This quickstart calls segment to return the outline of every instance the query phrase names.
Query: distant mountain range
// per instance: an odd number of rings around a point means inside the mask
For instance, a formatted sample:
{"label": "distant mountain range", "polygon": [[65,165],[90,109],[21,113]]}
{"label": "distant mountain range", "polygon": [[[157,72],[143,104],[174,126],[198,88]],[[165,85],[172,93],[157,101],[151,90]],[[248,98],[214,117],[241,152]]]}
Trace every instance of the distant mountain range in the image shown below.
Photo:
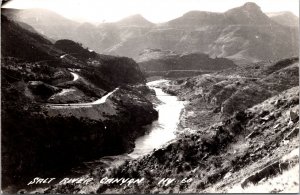
{"label": "distant mountain range", "polygon": [[[232,59],[238,64],[266,60],[274,60],[297,55],[299,50],[298,44],[299,40],[298,18],[289,12],[271,13],[266,14],[262,12],[259,6],[254,3],[246,3],[243,6],[231,9],[223,13],[196,11],[189,12],[180,17],[162,24],[154,24],[148,21],[140,15],[134,15],[114,23],[104,23],[97,26],[87,23],[81,24],[65,18],[53,12],[47,10],[33,9],[15,11],[9,15],[20,22],[26,23],[33,27],[39,33],[50,38],[50,40],[69,39],[82,43],[83,45],[100,53],[117,55],[131,57],[137,60],[140,53],[146,49],[154,49],[169,50],[179,53],[194,53],[196,52],[205,53],[212,57],[224,57]],[[3,10],[4,14],[9,11]]]}

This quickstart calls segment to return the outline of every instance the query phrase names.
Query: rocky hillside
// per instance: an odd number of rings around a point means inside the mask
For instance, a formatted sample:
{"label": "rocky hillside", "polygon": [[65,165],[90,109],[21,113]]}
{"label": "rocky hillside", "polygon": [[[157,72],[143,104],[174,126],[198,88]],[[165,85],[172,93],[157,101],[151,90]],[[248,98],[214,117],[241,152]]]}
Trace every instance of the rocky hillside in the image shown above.
{"label": "rocky hillside", "polygon": [[36,33],[34,33],[25,29],[20,25],[4,16],[2,16],[2,29],[1,33],[3,38],[1,39],[2,49],[2,57],[14,57],[30,61],[51,64],[51,66],[66,68],[74,68],[80,72],[82,68],[82,74],[93,74],[86,77],[94,84],[99,85],[105,90],[110,90],[111,87],[115,87],[123,83],[127,83],[131,84],[144,82],[144,78],[137,64],[132,59],[124,57],[117,57],[98,54],[90,50],[83,48],[81,44],[75,42],[70,40],[60,40],[53,44],[43,37]]}
{"label": "rocky hillside", "polygon": [[[68,19],[52,11],[50,11],[46,9],[38,9],[38,8],[27,10],[16,9],[10,10],[12,9],[1,8],[1,13],[14,20],[15,21],[24,22],[30,25],[31,26],[38,32],[42,35],[46,36],[52,40],[58,40],[64,38],[70,39],[74,38],[74,33],[71,29],[77,28],[80,24],[74,21]],[[64,36],[58,36],[58,31],[60,35],[64,34]]]}
{"label": "rocky hillside", "polygon": [[279,24],[288,26],[292,26],[296,27],[299,26],[299,18],[297,16],[290,12],[270,12],[272,13],[267,13],[267,14],[271,19]]}
{"label": "rocky hillside", "polygon": [[[180,77],[181,76],[190,76],[226,69],[236,67],[233,61],[225,58],[211,58],[206,54],[197,53],[185,54],[175,54],[174,52],[162,51],[158,49],[148,50],[143,52],[140,57],[143,61],[139,61],[139,65],[142,71],[146,72],[147,76],[158,76],[156,75],[163,76],[172,77],[172,75]],[[192,74],[194,75],[189,75],[188,73]]]}
{"label": "rocky hillside", "polygon": [[[171,50],[180,53],[189,52],[196,52],[207,53],[211,56],[224,57],[230,58],[241,64],[246,59],[246,61],[255,61],[275,59],[279,59],[296,55],[298,50],[298,45],[293,41],[298,40],[297,32],[297,28],[288,27],[279,25],[262,12],[256,4],[252,3],[248,3],[243,6],[230,10],[224,13],[216,13],[196,11],[190,12],[178,18],[156,27],[152,29],[144,35],[139,36],[125,41],[106,51],[113,52],[122,55],[134,57],[136,59],[138,53],[147,48],[156,48],[166,50]],[[289,40],[285,43],[282,43],[282,40]]]}
{"label": "rocky hillside", "polygon": [[143,74],[142,74],[138,65],[135,61],[129,58],[125,57],[118,57],[106,55],[98,54],[88,49],[85,49],[79,44],[69,40],[60,40],[55,42],[54,46],[59,49],[65,52],[67,56],[73,56],[77,59],[79,59],[89,66],[85,67],[82,71],[83,76],[102,88],[107,89],[113,88],[120,85],[127,84],[132,84],[145,83],[145,79]]}
{"label": "rocky hillside", "polygon": [[[253,186],[248,192],[250,192],[257,187],[252,185],[264,185],[266,188],[260,188],[261,192],[295,192],[298,190],[297,177],[295,176],[292,181],[285,180],[272,186],[273,181],[283,173],[291,169],[296,171],[299,164],[298,143],[299,123],[298,110],[299,96],[299,89],[295,87],[261,103],[250,109],[239,112],[224,122],[180,136],[177,141],[170,144],[161,149],[155,151],[150,155],[138,160],[126,163],[119,168],[106,175],[110,178],[113,177],[142,177],[146,178],[143,184],[138,187],[133,185],[122,188],[118,185],[109,184],[111,185],[99,184],[94,186],[98,187],[97,193],[116,193],[120,192],[131,193],[137,192],[142,193],[178,193],[183,192],[187,193],[211,192],[209,193],[222,192],[246,192],[248,186]],[[167,186],[158,185],[150,178],[170,178],[170,176],[176,180]],[[180,183],[184,178],[186,182],[191,179],[188,183]],[[290,177],[294,173],[287,173]],[[153,171],[155,170],[165,170],[163,171]]]}
{"label": "rocky hillside", "polygon": [[131,58],[101,55],[83,47],[79,43],[69,40],[58,40],[54,44],[40,35],[24,27],[20,24],[2,15],[1,20],[1,82],[2,150],[2,190],[8,193],[16,193],[18,189],[25,186],[31,178],[40,175],[49,176],[55,174],[59,176],[67,172],[72,167],[85,160],[98,158],[104,155],[118,154],[131,151],[134,147],[134,142],[137,137],[145,133],[143,126],[157,119],[158,115],[151,102],[143,96],[150,97],[153,92],[145,86],[145,79],[137,64]]}
{"label": "rocky hillside", "polygon": [[[298,85],[299,71],[299,63],[298,58],[290,58],[271,63],[263,63],[253,64],[246,67],[239,67],[218,72],[180,80],[174,81],[174,85],[164,87],[167,92],[175,94],[184,100],[191,100],[192,104],[191,109],[195,105],[200,108],[195,108],[193,109],[201,111],[200,107],[210,105],[206,108],[211,109],[211,116],[217,117],[216,116],[219,111],[223,118],[224,117],[232,115],[235,111],[242,111],[259,103],[266,99],[292,87]],[[195,113],[193,114],[196,116],[199,114]],[[208,117],[208,122],[210,117]]]}
{"label": "rocky hillside", "polygon": [[299,29],[293,25],[281,25],[283,21],[281,15],[278,20],[273,15],[270,19],[266,14],[262,12],[259,6],[254,3],[246,3],[245,5],[227,11],[223,13],[219,13],[196,11],[189,12],[178,18],[162,24],[153,24],[139,15],[132,16],[115,23],[104,23],[97,26],[90,24],[76,24],[60,16],[59,23],[57,23],[51,18],[58,18],[57,14],[43,10],[44,15],[38,15],[39,20],[33,20],[40,11],[34,10],[23,10],[15,14],[19,21],[31,25],[39,32],[55,40],[62,39],[70,39],[78,41],[82,43],[86,46],[98,52],[131,57],[138,59],[141,52],[145,49],[154,48],[174,51],[178,53],[196,53],[194,52],[206,53],[214,57],[223,57],[230,58],[240,64],[244,64],[249,61],[254,62],[265,60],[276,60],[293,56],[298,54],[298,39]]}
{"label": "rocky hillside", "polygon": [[[262,192],[298,192],[299,176],[294,174],[299,171],[299,89],[298,85],[299,75],[299,63],[298,58],[291,58],[272,63],[254,64],[244,68],[238,67],[234,70],[226,70],[211,74],[171,81],[164,86],[164,90],[177,95],[189,102],[181,116],[177,139],[139,159],[127,161],[121,165],[108,170],[95,170],[85,176],[96,178],[90,185],[53,186],[44,192],[85,193],[187,193]],[[145,178],[140,184],[124,185],[117,183],[103,183],[100,179],[106,178]],[[168,178],[172,179],[168,185],[158,184],[161,178]]]}
{"label": "rocky hillside", "polygon": [[[56,56],[60,55],[61,52],[54,49],[52,51],[52,45],[50,41],[41,36],[36,33],[26,30],[16,23],[11,21],[6,17],[2,15],[1,18],[2,27],[1,30],[2,38],[1,40],[2,56],[11,56],[20,58],[24,58],[28,60],[52,60],[54,59],[51,55]],[[50,56],[50,51],[52,53]]]}

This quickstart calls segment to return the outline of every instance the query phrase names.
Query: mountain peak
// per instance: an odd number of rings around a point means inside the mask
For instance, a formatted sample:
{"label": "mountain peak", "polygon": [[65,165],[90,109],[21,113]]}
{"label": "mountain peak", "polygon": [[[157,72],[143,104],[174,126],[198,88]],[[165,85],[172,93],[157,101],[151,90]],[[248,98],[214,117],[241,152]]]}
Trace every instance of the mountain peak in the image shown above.
{"label": "mountain peak", "polygon": [[261,9],[256,3],[250,2],[248,2],[246,3],[241,7],[247,10],[261,10]]}
{"label": "mountain peak", "polygon": [[126,26],[151,26],[154,24],[152,23],[146,19],[140,14],[134,14],[136,15],[132,15],[125,18],[117,22],[119,25]]}
{"label": "mountain peak", "polygon": [[259,14],[263,13],[260,7],[256,4],[252,2],[248,2],[243,5],[239,7],[234,8],[227,11],[228,12],[239,12],[237,13],[241,14],[241,12],[247,13],[246,12],[253,14],[257,14],[255,13]]}
{"label": "mountain peak", "polygon": [[272,22],[267,15],[263,13],[260,7],[256,4],[252,2],[248,2],[241,6],[236,8],[231,9],[226,12],[225,13],[228,22],[236,24],[259,25],[270,25]]}

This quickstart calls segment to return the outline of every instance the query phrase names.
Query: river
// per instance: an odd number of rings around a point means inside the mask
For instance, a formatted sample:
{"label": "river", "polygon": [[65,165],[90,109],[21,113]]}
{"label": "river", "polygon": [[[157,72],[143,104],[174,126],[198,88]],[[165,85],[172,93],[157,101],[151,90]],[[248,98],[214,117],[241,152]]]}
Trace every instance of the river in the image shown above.
{"label": "river", "polygon": [[159,80],[157,81],[153,81],[146,84],[151,88],[155,90],[157,98],[163,103],[159,105],[155,108],[159,111],[159,116],[158,120],[153,122],[149,128],[149,133],[143,136],[138,138],[135,143],[135,147],[133,152],[129,154],[130,157],[135,158],[145,155],[149,153],[154,149],[160,148],[163,145],[175,138],[175,131],[177,130],[177,126],[179,121],[180,113],[184,106],[184,102],[178,100],[176,96],[172,96],[162,91],[162,89],[156,87],[161,83],[167,81],[163,80]]}
{"label": "river", "polygon": [[179,101],[177,97],[168,94],[164,92],[158,86],[162,83],[167,81],[165,80],[158,80],[156,81],[148,82],[147,84],[150,88],[155,90],[156,96],[161,102],[160,104],[156,105],[156,109],[159,114],[158,120],[154,121],[151,125],[147,126],[146,134],[138,138],[135,142],[135,147],[132,153],[112,156],[106,156],[96,160],[84,163],[85,170],[78,170],[78,168],[73,169],[74,172],[86,172],[86,169],[91,170],[95,169],[98,167],[105,167],[106,169],[118,166],[126,160],[135,159],[143,156],[148,154],[154,150],[159,148],[170,141],[176,138],[176,133],[175,135],[179,121],[180,114],[184,106],[184,101]]}
{"label": "river", "polygon": [[[71,174],[67,176],[76,176],[76,177],[85,175],[93,170],[96,170],[101,167],[107,170],[111,168],[116,167],[128,160],[135,159],[147,155],[155,149],[161,148],[164,145],[176,137],[175,131],[176,132],[179,121],[181,111],[184,107],[184,102],[178,100],[176,96],[173,96],[163,92],[158,86],[163,82],[166,82],[166,80],[158,80],[147,83],[150,88],[155,90],[156,96],[161,102],[160,104],[156,105],[156,109],[159,114],[158,120],[154,121],[151,125],[147,126],[147,133],[139,138],[135,141],[135,147],[133,151],[129,154],[124,154],[112,156],[107,156],[100,158],[100,159],[82,163],[79,167],[75,167],[71,170]],[[41,188],[35,190],[40,191],[45,189]]]}

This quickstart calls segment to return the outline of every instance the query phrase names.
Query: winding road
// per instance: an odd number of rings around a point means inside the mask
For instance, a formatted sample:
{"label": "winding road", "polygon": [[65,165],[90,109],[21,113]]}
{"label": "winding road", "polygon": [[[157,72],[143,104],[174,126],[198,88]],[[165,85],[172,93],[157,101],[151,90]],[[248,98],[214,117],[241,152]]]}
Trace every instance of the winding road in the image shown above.
{"label": "winding road", "polygon": [[70,72],[73,76],[73,81],[75,81],[79,79],[79,75],[75,73],[71,72]]}
{"label": "winding road", "polygon": [[[63,104],[47,104],[47,106],[54,108],[73,108],[86,107],[90,107],[94,105],[97,105],[105,103],[108,97],[118,90],[119,90],[119,88],[115,88],[114,90],[108,93],[104,96],[97,100],[92,102],[82,103],[73,103],[67,104],[69,103]],[[73,76],[73,81],[75,81],[79,79],[79,75],[75,73],[71,72],[70,72]]]}

